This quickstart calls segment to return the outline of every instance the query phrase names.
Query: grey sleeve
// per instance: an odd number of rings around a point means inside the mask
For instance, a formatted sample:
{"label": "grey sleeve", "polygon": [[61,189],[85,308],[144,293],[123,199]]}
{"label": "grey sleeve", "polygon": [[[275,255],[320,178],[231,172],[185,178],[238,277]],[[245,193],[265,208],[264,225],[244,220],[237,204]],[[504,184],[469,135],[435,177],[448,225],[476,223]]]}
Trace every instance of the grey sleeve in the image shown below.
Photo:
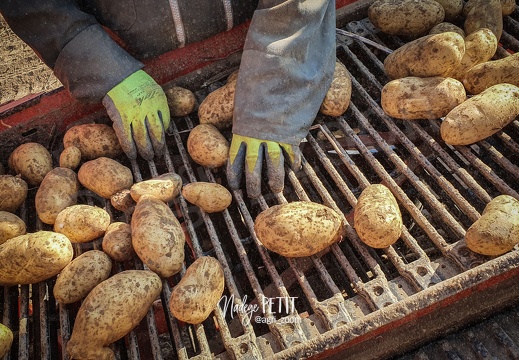
{"label": "grey sleeve", "polygon": [[335,64],[335,1],[327,0],[314,0],[310,1],[294,0],[283,1],[277,0],[262,0],[255,12],[246,38],[237,82],[233,120],[233,133],[245,136],[297,145],[306,135],[317,113],[332,80]]}

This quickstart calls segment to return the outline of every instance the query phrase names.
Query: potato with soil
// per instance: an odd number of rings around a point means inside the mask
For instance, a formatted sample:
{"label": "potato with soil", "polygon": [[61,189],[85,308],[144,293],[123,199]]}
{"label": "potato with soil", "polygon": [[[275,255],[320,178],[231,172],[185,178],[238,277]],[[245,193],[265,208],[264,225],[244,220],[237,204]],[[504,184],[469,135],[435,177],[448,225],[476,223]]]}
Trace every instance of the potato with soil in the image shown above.
{"label": "potato with soil", "polygon": [[122,190],[130,188],[133,184],[133,174],[129,168],[112,159],[104,157],[101,157],[96,159],[85,162],[80,168],[78,172],[78,178],[81,184],[86,188],[106,199],[110,199],[112,195]]}
{"label": "potato with soil", "polygon": [[457,26],[451,23],[447,22],[443,22],[434,26],[429,32],[429,34],[437,34],[447,32],[452,32],[457,33],[463,37],[464,39],[466,37],[464,30]]}
{"label": "potato with soil", "polygon": [[517,6],[516,1],[517,0],[500,0],[502,8],[502,13],[503,17],[510,15],[514,12]]}
{"label": "potato with soil", "polygon": [[229,143],[215,126],[208,124],[201,124],[194,127],[189,134],[187,142],[187,149],[190,156],[197,164],[211,168],[216,168],[224,165],[227,161],[230,147]]}
{"label": "potato with soil", "polygon": [[441,138],[448,144],[453,145],[470,145],[491,136],[513,121],[519,114],[519,87],[509,84],[499,84],[491,87],[479,94],[468,99],[463,103],[454,108],[444,119],[440,127]]}
{"label": "potato with soil", "polygon": [[464,29],[467,36],[476,31],[482,28],[486,28],[491,30],[499,42],[503,29],[503,21],[502,8],[500,0],[470,0],[465,7],[464,11],[465,15]]}
{"label": "potato with soil", "polygon": [[37,191],[35,198],[35,208],[39,218],[42,222],[50,225],[54,224],[56,218],[61,211],[68,207],[76,204],[78,199],[79,185],[76,173],[72,170],[67,168],[58,167],[53,169],[46,175]]}
{"label": "potato with soil", "polygon": [[146,180],[133,184],[130,190],[130,195],[136,203],[143,194],[151,195],[159,199],[164,202],[169,202],[175,199],[180,193],[182,185],[182,179],[178,174],[171,172],[162,174],[151,179]]}
{"label": "potato with soil", "polygon": [[254,224],[254,229],[259,241],[268,249],[286,257],[303,257],[313,255],[342,239],[343,227],[342,217],[334,210],[324,205],[312,202],[297,201],[290,203],[282,204],[273,206],[261,212],[256,218]]}
{"label": "potato with soil", "polygon": [[5,175],[0,175],[0,211],[16,212],[24,202],[26,200],[28,192],[28,183],[19,176]]}
{"label": "potato with soil", "polygon": [[10,349],[13,341],[13,334],[10,328],[0,323],[0,358],[3,358],[7,353]]}
{"label": "potato with soil", "polygon": [[67,130],[64,136],[63,141],[64,147],[67,148],[71,146],[77,147],[79,149],[84,160],[90,160],[102,157],[112,158],[121,155],[123,151],[114,130],[111,126],[104,124],[98,124],[92,123],[90,124],[83,124],[74,126]]}
{"label": "potato with soil", "polygon": [[341,62],[337,61],[336,63],[332,82],[324,98],[319,110],[322,114],[332,116],[340,116],[346,111],[350,104],[352,88],[352,84],[350,76],[345,66]]}
{"label": "potato with soil", "polygon": [[173,316],[182,322],[193,324],[199,324],[206,320],[217,305],[220,300],[224,290],[225,284],[224,272],[218,260],[212,257],[204,256],[199,258],[190,265],[181,280],[172,290],[169,302],[169,308]]}
{"label": "potato with soil", "polygon": [[466,97],[465,89],[460,81],[451,78],[435,77],[424,78],[414,77],[408,77],[390,81],[382,88],[381,95],[381,105],[385,113],[395,118],[407,120],[426,119],[435,119],[443,117],[449,113],[453,108],[465,101]]}
{"label": "potato with soil", "polygon": [[201,103],[198,110],[198,115],[200,124],[209,124],[214,126],[218,129],[224,129],[232,127],[232,122],[234,107],[234,99],[237,79],[237,75],[231,79],[226,84],[210,93],[208,95]]}
{"label": "potato with soil", "polygon": [[83,204],[78,204],[67,207],[57,215],[54,225],[54,231],[66,235],[72,243],[82,243],[91,241],[103,236],[111,221],[110,215],[102,208],[95,206]]}
{"label": "potato with soil", "polygon": [[60,155],[59,160],[60,167],[70,168],[68,169],[74,170],[79,166],[82,157],[80,149],[74,146],[69,146],[62,151]]}
{"label": "potato with soil", "polygon": [[220,212],[226,209],[232,203],[232,195],[225,187],[217,183],[203,182],[193,182],[185,185],[182,189],[182,196],[189,202],[199,207],[204,211],[208,213]]}
{"label": "potato with soil", "polygon": [[464,5],[464,1],[462,0],[436,0],[443,8],[445,13],[444,20],[447,21],[452,21],[462,14],[463,7]]}
{"label": "potato with soil", "polygon": [[129,213],[133,212],[136,203],[131,196],[130,189],[124,189],[119,191],[111,196],[110,201],[111,205],[116,209],[125,213]]}
{"label": "potato with soil", "polygon": [[389,189],[385,186],[381,184],[373,184],[368,186],[362,191],[354,210],[354,227],[361,241],[373,248],[385,248],[395,243],[401,235],[403,224],[401,213],[397,201]]}
{"label": "potato with soil", "polygon": [[177,117],[186,116],[194,111],[197,105],[197,101],[195,95],[188,89],[181,87],[177,86],[173,86],[165,90],[165,92],[170,110],[170,114]]}
{"label": "potato with soil", "polygon": [[32,284],[48,279],[58,274],[65,266],[69,264],[73,257],[73,251],[71,241],[64,235],[49,231],[38,231],[38,232],[21,235],[11,239],[0,245],[0,285],[4,286]]}
{"label": "potato with soil", "polygon": [[386,57],[384,61],[384,68],[386,73],[390,79],[396,79],[410,76],[423,77],[432,77],[437,76],[448,77],[460,64],[465,51],[464,38],[460,35],[453,32],[447,32],[438,34],[427,35],[407,43],[397,49]]}
{"label": "potato with soil", "polygon": [[392,35],[401,35],[414,37],[424,35],[435,25],[443,21],[445,16],[445,10],[439,2],[432,0],[377,0],[372,3],[368,9],[368,17],[372,24],[383,32]]}
{"label": "potato with soil", "polygon": [[138,325],[145,316],[162,290],[162,283],[160,278],[151,271],[143,270],[126,270],[111,277],[97,285],[88,295],[82,303],[78,311],[71,336],[66,346],[66,351],[71,359],[114,359],[115,356],[109,345],[122,338]]}
{"label": "potato with soil", "polygon": [[15,173],[20,175],[29,185],[34,186],[39,185],[47,173],[53,169],[52,157],[49,151],[41,144],[33,142],[29,142],[18,146],[10,155],[8,161],[9,168],[11,168]]}
{"label": "potato with soil", "polygon": [[12,213],[0,210],[0,244],[2,244],[8,240],[15,237],[26,234],[26,225],[24,221],[16,215]]}
{"label": "potato with soil", "polygon": [[511,196],[501,194],[488,203],[479,219],[475,221],[467,231],[465,237],[466,244],[468,248],[477,253],[485,255],[494,256],[500,255],[512,250],[519,242],[519,201]]}
{"label": "potato with soil", "polygon": [[172,276],[181,270],[184,259],[185,234],[180,224],[175,216],[169,206],[160,200],[149,195],[142,195],[138,201],[131,220],[132,246],[140,259],[153,271],[165,278]]}
{"label": "potato with soil", "polygon": [[114,261],[123,262],[131,260],[135,253],[132,244],[131,226],[129,224],[122,222],[114,222],[108,226],[103,237],[102,246],[103,251],[111,257]]}
{"label": "potato with soil", "polygon": [[82,254],[70,262],[59,274],[53,289],[53,293],[56,300],[62,304],[70,304],[84,299],[93,288],[103,281],[107,279],[110,275],[112,267],[112,262],[109,256],[103,252],[98,250],[91,250]]}
{"label": "potato with soil", "polygon": [[472,94],[477,94],[494,85],[503,83],[507,83],[519,86],[519,52],[512,55],[498,60],[491,60],[476,65],[469,69],[465,74],[462,81],[467,91]]}

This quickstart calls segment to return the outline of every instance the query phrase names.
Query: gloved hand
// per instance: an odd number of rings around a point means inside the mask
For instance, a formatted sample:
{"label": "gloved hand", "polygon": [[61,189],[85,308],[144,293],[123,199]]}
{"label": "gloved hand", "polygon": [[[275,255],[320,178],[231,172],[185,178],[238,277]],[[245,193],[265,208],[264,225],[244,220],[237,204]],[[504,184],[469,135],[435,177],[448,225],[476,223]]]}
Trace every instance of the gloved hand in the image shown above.
{"label": "gloved hand", "polygon": [[289,162],[294,170],[298,170],[301,165],[301,153],[298,146],[259,139],[233,134],[229,155],[229,160],[227,166],[227,174],[229,185],[232,189],[239,189],[243,171],[245,167],[246,185],[247,195],[251,198],[256,198],[260,196],[261,192],[261,182],[262,164],[265,156],[270,189],[276,193],[283,191],[285,174],[284,167],[284,152],[288,157]]}
{"label": "gloved hand", "polygon": [[113,88],[107,93],[102,102],[106,109],[108,115],[113,122],[113,126],[124,152],[132,159],[137,158],[137,151],[145,160],[150,160],[156,155],[163,154],[165,143],[165,131],[170,125],[170,113],[166,96],[162,88],[143,70],[138,70]]}

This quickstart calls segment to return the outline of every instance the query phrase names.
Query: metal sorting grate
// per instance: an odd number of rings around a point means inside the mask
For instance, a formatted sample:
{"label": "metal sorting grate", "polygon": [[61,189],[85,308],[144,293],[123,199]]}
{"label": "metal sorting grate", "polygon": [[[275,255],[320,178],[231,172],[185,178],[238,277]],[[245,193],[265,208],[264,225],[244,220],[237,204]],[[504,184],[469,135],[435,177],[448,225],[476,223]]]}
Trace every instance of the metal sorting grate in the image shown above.
{"label": "metal sorting grate", "polygon": [[[472,270],[477,274],[478,265],[490,265],[493,269],[490,276],[506,272],[517,261],[518,251],[493,259],[476,255],[464,246],[463,238],[466,230],[480,215],[486,203],[499,194],[506,194],[519,198],[519,121],[515,121],[497,134],[472,146],[446,146],[439,137],[440,120],[404,122],[387,117],[379,106],[380,89],[387,80],[383,70],[384,52],[338,33],[337,57],[347,66],[353,81],[352,103],[344,116],[333,118],[319,115],[301,148],[305,158],[302,170],[296,173],[289,169],[283,194],[274,194],[265,186],[259,199],[252,200],[235,190],[233,204],[222,213],[206,214],[180,197],[170,204],[187,234],[186,266],[201,255],[215,256],[223,266],[226,282],[224,301],[204,323],[194,326],[178,322],[170,314],[167,305],[171,290],[185,272],[163,281],[163,293],[143,322],[127,336],[113,345],[117,359],[177,359],[217,357],[221,359],[298,358],[313,355],[338,343],[323,344],[323,335],[343,329],[343,340],[354,338],[403,316],[396,306],[417,295],[426,306],[441,298],[442,290],[447,294],[463,291],[463,282],[453,284],[448,280]],[[58,306],[51,294],[55,278],[35,285],[5,288],[0,293],[1,321],[15,331],[15,340],[7,359],[68,359],[63,349],[70,336],[79,304]],[[313,201],[327,205],[344,215],[345,239],[319,254],[305,259],[288,259],[266,250],[259,242],[253,230],[253,221],[260,212],[270,206],[296,200]],[[398,242],[387,249],[372,249],[361,243],[352,226],[352,211],[363,188],[372,183],[382,183],[389,187],[397,199],[404,219],[404,230]],[[206,181],[226,184],[224,169],[210,170],[199,166],[190,159],[185,146],[189,132],[197,123],[196,115],[175,120],[168,132],[168,152],[163,158],[147,163],[118,159],[133,170],[136,182],[167,172],[177,172],[185,182]],[[404,40],[378,33],[367,20],[348,23],[343,29],[396,49]],[[516,12],[506,19],[502,43],[504,48],[519,52],[519,24]],[[31,189],[26,203],[19,212],[31,231],[49,228],[38,220],[32,206],[36,189]],[[80,201],[104,207],[115,221],[129,221],[131,216],[114,210],[109,203],[88,191],[82,191]],[[115,273],[130,268],[142,269],[143,265],[137,258],[126,264],[115,263]],[[89,244],[75,245],[76,255],[93,248],[101,249],[100,239]],[[196,92],[200,101],[223,82],[219,80]],[[59,155],[61,140],[57,137],[51,153]]]}

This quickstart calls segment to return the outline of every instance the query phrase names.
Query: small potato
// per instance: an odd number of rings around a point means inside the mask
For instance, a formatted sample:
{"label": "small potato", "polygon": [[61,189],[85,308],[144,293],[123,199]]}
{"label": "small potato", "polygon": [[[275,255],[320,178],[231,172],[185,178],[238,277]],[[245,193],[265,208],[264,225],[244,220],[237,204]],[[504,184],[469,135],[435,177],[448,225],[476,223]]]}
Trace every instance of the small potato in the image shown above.
{"label": "small potato", "polygon": [[79,187],[79,184],[76,173],[71,169],[58,167],[53,169],[46,175],[37,191],[35,198],[35,206],[37,214],[41,221],[47,224],[54,224],[57,216],[62,210],[77,203]]}
{"label": "small potato", "polygon": [[26,182],[22,178],[18,176],[6,175],[0,175],[0,211],[16,212],[24,202],[27,196],[28,190],[28,186]]}
{"label": "small potato", "polygon": [[82,254],[70,262],[59,274],[53,290],[54,297],[60,304],[70,304],[81,300],[86,297],[91,290],[100,283],[109,277],[112,269],[112,262],[109,256],[103,252],[98,250],[91,250]]}
{"label": "small potato", "polygon": [[237,74],[235,78],[230,80],[226,84],[212,92],[203,100],[198,109],[198,115],[200,124],[210,124],[221,130],[222,129],[230,128],[232,126],[232,122],[234,106],[234,99],[236,86]]}
{"label": "small potato", "polygon": [[510,15],[514,12],[517,6],[516,1],[517,0],[500,0],[502,8],[502,13],[503,17]]}
{"label": "small potato", "polygon": [[62,151],[60,155],[59,161],[60,167],[68,168],[72,170],[75,170],[79,165],[81,161],[81,157],[82,157],[80,149],[74,146],[69,146]]}
{"label": "small potato", "polygon": [[200,207],[204,211],[208,213],[220,212],[226,209],[232,203],[232,195],[225,187],[217,183],[203,182],[195,182],[184,185],[182,189],[182,196],[191,203]]}
{"label": "small potato", "polygon": [[295,202],[273,206],[261,212],[254,221],[254,229],[259,241],[268,249],[286,257],[301,257],[310,256],[315,254],[341,239],[343,232],[343,224],[341,216],[334,210],[324,205],[311,202],[296,201]]}
{"label": "small potato", "polygon": [[78,172],[78,179],[83,186],[104,198],[109,199],[116,193],[124,189],[129,189],[133,184],[133,176],[131,170],[127,167],[112,159],[104,157],[101,157],[96,159],[85,162],[80,168]]}
{"label": "small potato", "polygon": [[515,119],[519,114],[519,87],[509,84],[497,84],[485,90],[481,93],[470,98],[453,109],[444,119],[440,127],[441,138],[448,144],[453,145],[469,145],[491,136],[503,128]]}
{"label": "small potato", "polygon": [[73,258],[73,251],[71,241],[64,235],[49,231],[37,231],[39,232],[25,234],[8,240],[0,245],[0,285],[4,286],[32,284],[48,279],[58,274]]}
{"label": "small potato", "polygon": [[9,212],[4,211],[0,211],[0,244],[2,244],[8,240],[15,237],[26,234],[26,225],[24,221],[16,215]]}
{"label": "small potato", "polygon": [[349,106],[351,97],[352,88],[352,84],[350,76],[345,66],[341,62],[337,61],[336,64],[332,82],[320,107],[320,112],[325,115],[334,116],[339,116],[343,114]]}
{"label": "small potato", "polygon": [[196,108],[197,102],[195,95],[188,89],[177,86],[173,86],[165,91],[170,111],[171,116],[182,117],[180,116],[185,116],[193,112]]}
{"label": "small potato", "polygon": [[476,65],[469,69],[465,74],[462,81],[467,91],[472,94],[478,94],[491,86],[503,83],[508,83],[514,85],[519,86],[519,52],[512,55],[498,60],[491,60]]}
{"label": "small potato", "polygon": [[494,256],[503,254],[513,249],[519,242],[519,201],[511,196],[505,195],[499,195],[487,204],[480,218],[473,223],[466,233],[465,240],[468,248],[477,253],[485,255]]}
{"label": "small potato", "polygon": [[224,272],[218,260],[208,256],[204,256],[199,258],[191,264],[178,284],[173,289],[169,301],[169,308],[174,317],[183,322],[193,324],[199,324],[208,318],[210,314],[215,308],[220,300],[224,290],[225,284]]}
{"label": "small potato", "polygon": [[388,82],[383,88],[381,94],[381,105],[386,114],[395,118],[408,120],[423,119],[435,119],[443,117],[449,113],[453,108],[465,101],[466,97],[465,89],[460,81],[451,78],[435,77],[424,78],[412,77],[406,77]]}
{"label": "small potato", "polygon": [[30,142],[18,146],[10,155],[8,162],[9,166],[16,174],[20,174],[21,176],[29,185],[34,186],[39,185],[47,173],[52,170],[53,166],[51,154],[43,145],[34,142]]}
{"label": "small potato", "polygon": [[145,194],[151,195],[159,199],[164,202],[168,202],[174,200],[180,193],[182,185],[182,179],[178,174],[170,172],[168,173],[162,174],[154,178],[133,184],[130,190],[130,194],[133,200],[137,202],[140,197]]}
{"label": "small potato", "polygon": [[54,231],[66,235],[72,243],[82,243],[91,241],[100,237],[104,234],[111,221],[110,216],[105,210],[99,207],[83,204],[78,204],[67,207],[57,215],[54,225]]}
{"label": "small potato", "polygon": [[490,29],[480,29],[468,35],[465,39],[465,53],[458,67],[456,67],[450,76],[461,81],[467,71],[476,65],[490,60],[494,55],[497,49],[498,43],[496,38]]}
{"label": "small potato", "polygon": [[131,196],[130,189],[124,189],[120,191],[111,196],[110,201],[112,206],[116,209],[123,212],[128,213],[132,213],[136,203]]}
{"label": "small potato", "polygon": [[134,252],[132,244],[131,227],[129,224],[122,222],[114,222],[107,227],[102,243],[102,250],[114,260],[120,262],[124,262],[133,259]]}
{"label": "small potato", "polygon": [[10,328],[0,323],[0,358],[3,358],[7,353],[10,349],[13,341],[13,334]]}
{"label": "small potato", "polygon": [[123,151],[118,139],[113,128],[111,126],[104,124],[83,124],[74,126],[67,130],[64,136],[63,141],[64,147],[67,148],[71,146],[75,146],[79,149],[84,160],[90,160],[102,157],[112,158],[121,155]]}
{"label": "small potato", "polygon": [[457,33],[463,37],[464,39],[466,37],[464,30],[457,26],[451,23],[447,22],[443,22],[434,26],[429,32],[429,34],[437,34],[447,32],[452,32]]}
{"label": "small potato", "polygon": [[401,235],[403,223],[401,213],[397,202],[390,190],[385,186],[381,184],[372,184],[364,189],[358,199],[354,212],[354,227],[360,239],[369,246],[375,248],[385,248],[391,245],[397,241]]}
{"label": "small potato", "polygon": [[224,165],[227,161],[230,147],[229,143],[215,126],[208,124],[201,124],[194,127],[190,133],[187,142],[187,149],[190,156],[197,164],[211,168],[216,168]]}
{"label": "small potato", "polygon": [[83,301],[75,319],[72,333],[66,347],[66,351],[71,359],[114,359],[115,355],[109,345],[125,336],[141,322],[162,290],[162,281],[157,275],[150,271],[144,270],[126,270],[111,277],[97,285]]}
{"label": "small potato", "polygon": [[470,0],[467,4],[465,12],[466,14],[464,25],[464,29],[467,36],[476,31],[482,28],[486,28],[491,30],[499,42],[503,29],[503,19],[501,1],[499,0]]}

